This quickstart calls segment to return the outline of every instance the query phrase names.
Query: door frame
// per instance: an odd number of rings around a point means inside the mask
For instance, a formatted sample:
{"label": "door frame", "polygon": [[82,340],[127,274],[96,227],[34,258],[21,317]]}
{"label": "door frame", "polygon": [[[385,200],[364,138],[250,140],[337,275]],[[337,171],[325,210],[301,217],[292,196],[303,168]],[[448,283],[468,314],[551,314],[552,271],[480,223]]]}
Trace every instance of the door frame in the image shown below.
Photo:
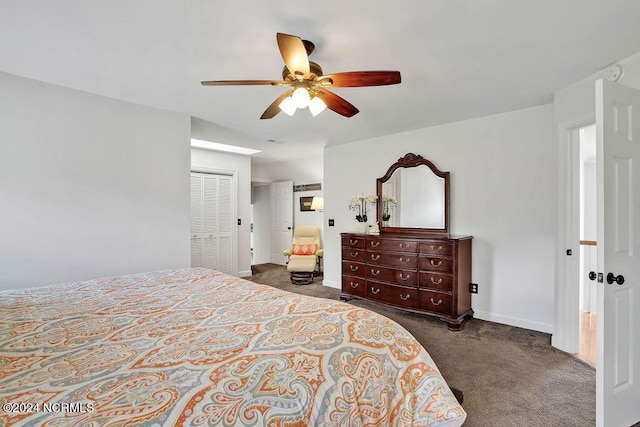
{"label": "door frame", "polygon": [[[207,174],[231,176],[232,180],[233,197],[232,204],[232,217],[238,219],[238,171],[225,169],[213,168],[202,166],[192,165],[191,168],[190,173],[202,173]],[[238,274],[238,258],[239,254],[238,241],[238,229],[236,225],[232,229],[232,242],[233,246],[232,263],[232,275],[237,276]]]}
{"label": "door frame", "polygon": [[[585,116],[566,121],[559,124],[558,132],[559,178],[559,212],[558,233],[556,253],[557,258],[555,299],[556,303],[556,314],[555,329],[551,342],[554,347],[569,353],[577,353],[579,349],[579,319],[580,287],[579,283],[580,265],[580,201],[579,128],[595,124],[595,111]],[[573,255],[567,256],[567,250],[571,250]]]}

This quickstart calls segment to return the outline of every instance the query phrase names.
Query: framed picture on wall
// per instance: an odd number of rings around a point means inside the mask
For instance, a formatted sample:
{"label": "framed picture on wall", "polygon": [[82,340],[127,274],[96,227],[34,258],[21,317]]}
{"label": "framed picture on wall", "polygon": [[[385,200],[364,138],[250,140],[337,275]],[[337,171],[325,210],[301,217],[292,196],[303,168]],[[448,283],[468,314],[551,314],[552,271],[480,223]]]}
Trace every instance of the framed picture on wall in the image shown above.
{"label": "framed picture on wall", "polygon": [[300,211],[312,211],[311,207],[313,198],[312,196],[310,197],[300,197]]}

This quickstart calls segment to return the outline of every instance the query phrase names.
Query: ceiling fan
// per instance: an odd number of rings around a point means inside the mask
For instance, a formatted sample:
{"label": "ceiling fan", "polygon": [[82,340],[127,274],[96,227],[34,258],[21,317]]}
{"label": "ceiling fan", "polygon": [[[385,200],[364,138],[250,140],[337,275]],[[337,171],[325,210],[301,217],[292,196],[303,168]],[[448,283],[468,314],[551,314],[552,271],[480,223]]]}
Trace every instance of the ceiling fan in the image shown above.
{"label": "ceiling fan", "polygon": [[285,64],[282,73],[283,80],[279,81],[271,80],[237,80],[201,81],[202,86],[247,85],[258,85],[289,86],[293,88],[285,92],[276,99],[262,114],[261,119],[270,119],[282,111],[291,116],[295,113],[296,109],[309,107],[311,113],[315,116],[327,108],[346,117],[351,117],[359,112],[356,107],[341,97],[331,92],[326,88],[337,87],[353,87],[376,86],[397,84],[401,82],[400,71],[362,71],[346,72],[324,75],[319,64],[309,60],[309,56],[316,46],[311,42],[292,35],[277,33],[277,41],[279,49]]}

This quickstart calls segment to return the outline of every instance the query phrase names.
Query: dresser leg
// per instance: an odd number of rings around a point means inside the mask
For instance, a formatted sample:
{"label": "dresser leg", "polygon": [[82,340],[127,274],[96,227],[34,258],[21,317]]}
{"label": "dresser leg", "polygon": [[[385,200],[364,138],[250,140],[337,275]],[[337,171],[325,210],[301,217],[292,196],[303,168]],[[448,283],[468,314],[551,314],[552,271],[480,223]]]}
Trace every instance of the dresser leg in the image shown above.
{"label": "dresser leg", "polygon": [[444,320],[443,318],[443,321],[447,322],[448,326],[448,329],[451,331],[460,331],[462,328],[462,323],[461,321],[453,320]]}
{"label": "dresser leg", "polygon": [[465,316],[460,317],[456,319],[446,319],[442,318],[440,319],[448,324],[448,329],[452,331],[460,331],[462,328],[465,321],[470,321],[473,317],[473,310],[469,310]]}
{"label": "dresser leg", "polygon": [[347,302],[353,299],[350,295],[342,294],[340,296],[340,300],[346,302]]}

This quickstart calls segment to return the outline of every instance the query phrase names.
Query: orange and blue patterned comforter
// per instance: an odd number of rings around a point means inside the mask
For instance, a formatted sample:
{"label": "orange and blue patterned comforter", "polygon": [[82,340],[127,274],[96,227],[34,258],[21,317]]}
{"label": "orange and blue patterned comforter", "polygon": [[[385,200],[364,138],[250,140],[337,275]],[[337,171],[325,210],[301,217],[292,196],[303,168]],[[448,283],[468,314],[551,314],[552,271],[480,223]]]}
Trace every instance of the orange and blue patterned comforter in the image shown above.
{"label": "orange and blue patterned comforter", "polygon": [[0,292],[0,426],[119,426],[123,425],[160,426],[460,426],[466,417],[426,350],[404,329],[392,321],[369,310],[336,301],[293,294],[206,269],[184,269],[108,278],[36,288]]}

